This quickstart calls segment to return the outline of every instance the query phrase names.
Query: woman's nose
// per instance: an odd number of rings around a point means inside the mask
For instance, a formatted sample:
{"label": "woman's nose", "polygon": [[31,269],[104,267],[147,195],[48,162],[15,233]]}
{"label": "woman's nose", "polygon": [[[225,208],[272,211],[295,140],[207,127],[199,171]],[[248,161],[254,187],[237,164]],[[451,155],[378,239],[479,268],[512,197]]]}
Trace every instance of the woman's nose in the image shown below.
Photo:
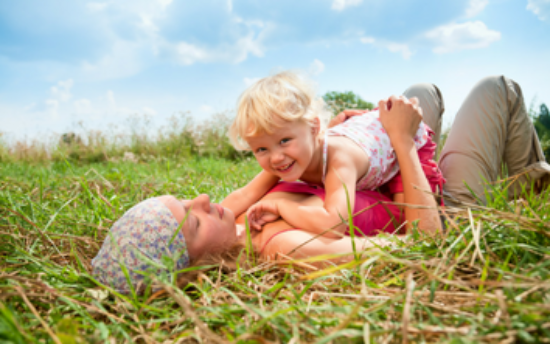
{"label": "woman's nose", "polygon": [[199,208],[207,212],[211,211],[210,210],[210,199],[208,195],[206,194],[200,194],[193,200],[193,204],[195,208]]}

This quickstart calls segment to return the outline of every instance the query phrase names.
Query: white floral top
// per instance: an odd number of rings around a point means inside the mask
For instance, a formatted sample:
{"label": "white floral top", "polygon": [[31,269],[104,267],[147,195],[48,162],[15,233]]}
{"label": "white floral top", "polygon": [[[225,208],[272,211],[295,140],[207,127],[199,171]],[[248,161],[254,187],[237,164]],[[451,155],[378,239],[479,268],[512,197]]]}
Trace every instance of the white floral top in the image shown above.
{"label": "white floral top", "polygon": [[[366,154],[370,165],[369,169],[365,175],[358,180],[356,190],[374,190],[390,181],[399,171],[399,167],[395,152],[392,146],[389,138],[379,119],[379,112],[375,110],[361,115],[352,117],[341,124],[327,130],[325,138],[323,157],[323,185],[325,183],[327,146],[329,136],[345,136],[361,147]],[[428,142],[430,129],[422,122],[421,122],[414,138],[415,144],[417,151],[421,148]]]}

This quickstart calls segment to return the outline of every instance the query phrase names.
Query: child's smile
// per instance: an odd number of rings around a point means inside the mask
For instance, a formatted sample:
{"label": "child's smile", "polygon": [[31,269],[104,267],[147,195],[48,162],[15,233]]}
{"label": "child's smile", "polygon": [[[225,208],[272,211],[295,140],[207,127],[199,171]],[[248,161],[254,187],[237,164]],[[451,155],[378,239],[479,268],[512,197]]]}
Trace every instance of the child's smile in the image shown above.
{"label": "child's smile", "polygon": [[308,124],[307,122],[298,121],[291,123],[278,120],[275,126],[276,127],[272,134],[264,133],[248,137],[246,139],[261,167],[265,170],[276,175],[285,181],[295,181],[299,179],[309,170],[315,151],[315,143],[317,128]]}

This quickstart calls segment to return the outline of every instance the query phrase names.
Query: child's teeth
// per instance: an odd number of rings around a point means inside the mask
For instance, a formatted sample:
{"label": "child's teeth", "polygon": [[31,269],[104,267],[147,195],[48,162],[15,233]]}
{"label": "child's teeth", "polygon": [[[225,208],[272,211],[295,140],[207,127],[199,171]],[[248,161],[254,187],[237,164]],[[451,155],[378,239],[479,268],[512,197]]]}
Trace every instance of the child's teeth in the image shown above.
{"label": "child's teeth", "polygon": [[292,163],[290,163],[280,168],[279,170],[283,171],[288,169]]}

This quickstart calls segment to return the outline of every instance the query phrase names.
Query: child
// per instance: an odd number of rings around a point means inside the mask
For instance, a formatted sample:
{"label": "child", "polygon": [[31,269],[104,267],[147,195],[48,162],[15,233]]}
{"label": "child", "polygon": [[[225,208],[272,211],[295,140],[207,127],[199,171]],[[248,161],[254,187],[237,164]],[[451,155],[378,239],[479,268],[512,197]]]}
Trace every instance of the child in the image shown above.
{"label": "child", "polygon": [[[236,118],[230,129],[230,137],[236,149],[248,149],[252,151],[263,170],[247,185],[229,195],[222,204],[239,214],[247,210],[251,228],[260,229],[263,224],[277,219],[291,205],[265,201],[254,204],[280,180],[287,181],[299,181],[324,186],[326,194],[323,207],[302,206],[299,213],[288,211],[284,216],[285,220],[296,227],[318,234],[348,218],[348,199],[352,210],[355,202],[354,190],[374,190],[387,183],[398,174],[399,169],[393,149],[376,111],[353,117],[338,126],[325,130],[330,114],[324,108],[324,101],[314,98],[314,92],[302,78],[290,72],[283,72],[258,81],[241,95]],[[414,142],[417,151],[429,143],[433,144],[430,160],[436,147],[429,137],[431,130],[421,122],[416,131]],[[336,229],[341,233],[347,228],[344,223]]]}

